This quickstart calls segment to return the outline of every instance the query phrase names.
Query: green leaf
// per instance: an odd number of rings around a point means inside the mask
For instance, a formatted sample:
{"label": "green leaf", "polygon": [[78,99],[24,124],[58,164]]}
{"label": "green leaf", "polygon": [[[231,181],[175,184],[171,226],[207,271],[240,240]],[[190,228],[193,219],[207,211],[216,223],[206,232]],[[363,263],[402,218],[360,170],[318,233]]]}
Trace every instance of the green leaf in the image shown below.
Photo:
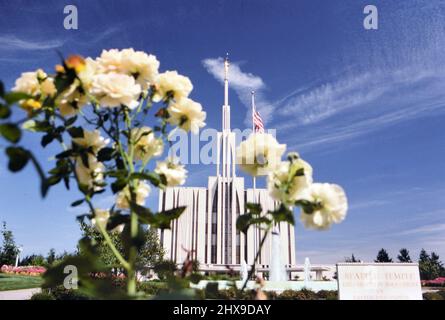
{"label": "green leaf", "polygon": [[117,213],[113,214],[112,214],[108,220],[107,225],[107,230],[112,230],[118,226],[124,224],[126,224],[130,222],[130,216],[128,215],[124,215]]}
{"label": "green leaf", "polygon": [[51,131],[52,127],[51,125],[48,121],[44,120],[45,121],[27,120],[22,126],[23,129],[33,132],[46,132]]}
{"label": "green leaf", "polygon": [[150,209],[144,207],[139,205],[134,202],[130,201],[130,207],[133,212],[137,214],[144,224],[150,224],[154,222],[154,216]]}
{"label": "green leaf", "polygon": [[247,203],[246,206],[247,209],[251,214],[256,215],[260,215],[262,212],[262,208],[260,204],[252,203]]}
{"label": "green leaf", "polygon": [[72,203],[71,202],[71,207],[75,207],[80,205],[81,204],[86,200],[84,199],[81,199],[77,200]]}
{"label": "green leaf", "polygon": [[18,126],[12,123],[6,123],[0,125],[0,134],[7,140],[13,143],[17,143],[21,138],[21,131],[18,127]]}
{"label": "green leaf", "polygon": [[65,121],[65,126],[68,127],[75,123],[77,119],[77,115],[75,116],[74,116],[70,118]]}
{"label": "green leaf", "polygon": [[305,214],[312,214],[315,210],[315,205],[311,202],[307,200],[299,200],[295,202],[295,205],[300,205]]}
{"label": "green leaf", "polygon": [[0,119],[4,119],[8,118],[11,114],[10,108],[8,106],[1,104],[0,105]]}
{"label": "green leaf", "polygon": [[293,211],[292,211],[286,206],[282,204],[281,204],[279,208],[274,211],[269,211],[273,218],[274,222],[278,223],[281,222],[288,222],[289,224],[294,225],[294,218]]}
{"label": "green leaf", "polygon": [[41,146],[44,147],[45,147],[53,141],[55,137],[51,134],[49,132],[48,134],[44,135],[41,140]]}
{"label": "green leaf", "polygon": [[73,150],[71,149],[64,151],[60,153],[55,156],[58,159],[62,159],[70,157],[73,155]]}
{"label": "green leaf", "polygon": [[11,105],[21,100],[32,98],[32,96],[25,93],[17,92],[11,92],[4,95],[4,100],[8,103],[6,104]]}
{"label": "green leaf", "polygon": [[58,184],[61,180],[62,178],[59,176],[50,176],[47,180],[46,178],[46,183],[48,186],[52,186]]}
{"label": "green leaf", "polygon": [[122,190],[127,184],[127,180],[124,178],[118,178],[118,179],[114,181],[111,185],[112,192],[115,194],[116,193]]}
{"label": "green leaf", "polygon": [[102,162],[111,160],[112,159],[115,152],[115,149],[107,147],[106,148],[102,148],[98,153],[97,159]]}
{"label": "green leaf", "polygon": [[153,226],[159,229],[170,229],[171,221],[178,219],[185,210],[187,208],[184,206],[180,206],[182,207],[179,207],[168,210],[163,211],[158,213],[153,216],[154,220],[151,224],[151,226]]}
{"label": "green leaf", "polygon": [[21,147],[8,147],[6,150],[6,154],[7,154],[9,158],[9,162],[8,166],[9,170],[13,172],[17,172],[21,170],[25,167],[28,162],[30,158],[30,156],[29,152]]}
{"label": "green leaf", "polygon": [[237,229],[245,234],[247,234],[248,228],[249,228],[251,224],[252,216],[251,214],[243,214],[238,217],[236,223],[236,227]]}
{"label": "green leaf", "polygon": [[162,177],[158,174],[154,172],[135,172],[137,173],[133,173],[130,178],[132,179],[147,180],[155,186],[160,187],[164,187],[166,183]]}
{"label": "green leaf", "polygon": [[72,138],[82,138],[84,137],[84,133],[82,128],[80,127],[69,127],[71,128],[67,129],[68,132]]}

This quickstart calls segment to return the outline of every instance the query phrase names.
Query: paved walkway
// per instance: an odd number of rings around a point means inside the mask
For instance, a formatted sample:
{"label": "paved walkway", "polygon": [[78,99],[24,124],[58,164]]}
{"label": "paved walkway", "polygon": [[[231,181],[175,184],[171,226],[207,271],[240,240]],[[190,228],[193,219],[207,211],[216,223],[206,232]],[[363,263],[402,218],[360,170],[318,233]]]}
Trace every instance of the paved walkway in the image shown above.
{"label": "paved walkway", "polygon": [[0,300],[29,300],[33,294],[41,291],[41,289],[39,288],[34,288],[30,289],[13,290],[5,291],[0,291]]}

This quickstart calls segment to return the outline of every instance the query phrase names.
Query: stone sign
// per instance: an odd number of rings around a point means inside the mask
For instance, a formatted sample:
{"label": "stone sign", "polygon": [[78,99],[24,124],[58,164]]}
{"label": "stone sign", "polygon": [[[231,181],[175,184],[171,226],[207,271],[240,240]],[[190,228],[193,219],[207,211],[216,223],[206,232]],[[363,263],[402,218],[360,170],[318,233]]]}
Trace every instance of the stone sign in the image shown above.
{"label": "stone sign", "polygon": [[420,277],[418,264],[414,263],[337,263],[338,291],[340,300],[422,300],[422,295]]}

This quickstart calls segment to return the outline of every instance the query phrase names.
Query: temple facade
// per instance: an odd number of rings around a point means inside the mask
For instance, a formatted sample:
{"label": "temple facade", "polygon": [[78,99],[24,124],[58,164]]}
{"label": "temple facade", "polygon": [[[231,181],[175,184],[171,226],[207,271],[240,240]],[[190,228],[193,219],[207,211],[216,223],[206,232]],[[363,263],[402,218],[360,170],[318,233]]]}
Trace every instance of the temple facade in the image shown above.
{"label": "temple facade", "polygon": [[[236,219],[245,212],[245,203],[250,202],[260,203],[264,211],[272,210],[278,205],[269,195],[267,189],[245,188],[244,178],[236,176],[235,158],[236,142],[235,133],[231,131],[230,122],[230,106],[228,102],[229,82],[228,78],[229,64],[227,58],[224,63],[224,104],[222,108],[222,131],[217,134],[217,154],[216,175],[208,177],[207,187],[179,187],[169,188],[159,193],[159,211],[181,206],[187,207],[183,214],[171,223],[171,229],[159,230],[159,237],[167,258],[181,264],[185,259],[188,251],[192,251],[193,258],[199,260],[201,272],[227,272],[231,269],[237,271],[244,260],[250,266],[254,261],[263,231],[256,227],[250,227],[246,235],[236,230]],[[295,267],[295,246],[294,227],[287,223],[283,222],[275,227],[279,232],[281,252],[281,260],[289,270]],[[272,251],[271,234],[266,239],[257,263],[258,271],[267,272],[271,263]]]}

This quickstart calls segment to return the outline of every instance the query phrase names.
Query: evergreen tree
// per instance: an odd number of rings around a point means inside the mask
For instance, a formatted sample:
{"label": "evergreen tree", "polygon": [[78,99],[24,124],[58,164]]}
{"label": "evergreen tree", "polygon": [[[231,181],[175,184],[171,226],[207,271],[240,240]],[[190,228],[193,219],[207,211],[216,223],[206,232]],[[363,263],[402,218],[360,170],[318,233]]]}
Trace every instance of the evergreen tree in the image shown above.
{"label": "evergreen tree", "polygon": [[[137,259],[137,265],[139,270],[143,270],[147,267],[152,267],[159,261],[163,260],[164,251],[160,243],[156,229],[152,228],[144,229],[143,237],[144,235],[144,245],[140,248]],[[102,234],[93,227],[88,224],[82,222],[80,224],[83,235],[94,240],[98,244],[99,256],[103,263],[111,267],[119,265],[119,262],[103,238]],[[117,249],[125,256],[124,248],[120,233],[116,232],[110,234],[110,238]]]}
{"label": "evergreen tree", "polygon": [[46,260],[47,263],[50,267],[53,264],[56,259],[56,253],[54,248],[51,248],[49,252],[48,253]]}
{"label": "evergreen tree", "polygon": [[347,257],[345,258],[345,262],[350,263],[356,263],[361,262],[361,260],[356,258],[354,254],[353,253],[351,257]]}
{"label": "evergreen tree", "polygon": [[401,248],[403,249],[400,249],[398,257],[398,261],[402,263],[411,263],[412,261],[410,257],[409,252],[406,248]]}
{"label": "evergreen tree", "polygon": [[439,256],[433,251],[430,256],[424,249],[422,249],[419,256],[419,267],[420,275],[422,280],[432,280],[444,274],[444,268]]}
{"label": "evergreen tree", "polygon": [[382,248],[378,253],[378,254],[376,258],[375,262],[380,263],[389,263],[394,261],[389,257],[389,256],[386,250]]}
{"label": "evergreen tree", "polygon": [[15,245],[14,237],[12,231],[8,230],[7,229],[6,222],[3,222],[3,228],[1,232],[3,239],[2,247],[0,249],[0,266],[5,265],[13,265],[15,264],[15,260],[18,253],[18,248],[16,244]]}

